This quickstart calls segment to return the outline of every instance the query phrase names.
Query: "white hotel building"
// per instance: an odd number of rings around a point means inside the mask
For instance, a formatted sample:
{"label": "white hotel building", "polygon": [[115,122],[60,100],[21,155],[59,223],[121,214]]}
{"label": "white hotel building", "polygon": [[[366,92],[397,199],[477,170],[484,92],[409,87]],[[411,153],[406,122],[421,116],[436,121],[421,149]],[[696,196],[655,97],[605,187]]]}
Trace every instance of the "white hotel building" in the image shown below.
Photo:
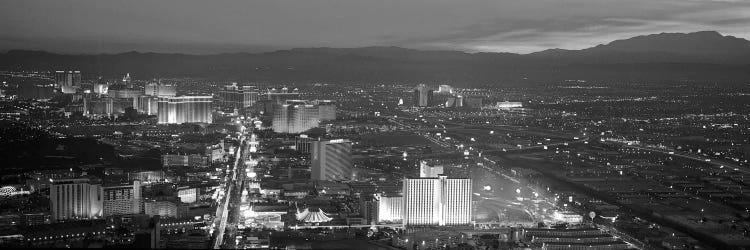
{"label": "white hotel building", "polygon": [[408,178],[403,181],[403,223],[405,227],[410,226],[443,226],[464,225],[471,224],[472,205],[471,204],[471,179],[459,178],[447,178],[447,176],[441,175],[436,178]]}
{"label": "white hotel building", "polygon": [[379,223],[386,223],[401,222],[403,215],[403,197],[399,196],[388,197],[384,196],[376,195],[376,199],[378,200],[377,221]]}
{"label": "white hotel building", "polygon": [[53,180],[50,187],[51,215],[53,221],[88,219],[100,217],[103,215],[103,190],[101,184],[93,184],[89,178],[79,178],[77,179],[65,179]]}

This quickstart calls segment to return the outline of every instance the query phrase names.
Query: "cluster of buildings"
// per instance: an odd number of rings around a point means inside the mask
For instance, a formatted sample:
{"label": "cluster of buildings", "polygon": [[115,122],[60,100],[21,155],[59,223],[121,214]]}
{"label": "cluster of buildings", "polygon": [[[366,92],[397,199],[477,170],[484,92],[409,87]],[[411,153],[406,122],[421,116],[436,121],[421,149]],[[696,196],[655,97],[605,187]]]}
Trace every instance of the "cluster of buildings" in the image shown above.
{"label": "cluster of buildings", "polygon": [[438,91],[436,92],[431,88],[423,84],[419,84],[413,91],[412,103],[414,107],[428,107],[439,106],[447,108],[467,108],[478,109],[483,107],[484,96],[475,93],[467,92],[461,92],[448,85],[439,85]]}
{"label": "cluster of buildings", "polygon": [[159,81],[148,82],[142,85],[134,85],[130,75],[126,74],[121,81],[112,83],[104,81],[98,81],[94,83],[85,83],[81,81],[81,71],[58,71],[55,73],[56,87],[64,94],[71,94],[73,102],[65,108],[68,113],[79,112],[86,116],[95,117],[124,115],[127,109],[132,109],[141,114],[150,115],[158,115],[158,124],[203,123],[212,123],[213,96],[197,96],[191,95],[177,96],[176,85],[172,84],[163,84]]}

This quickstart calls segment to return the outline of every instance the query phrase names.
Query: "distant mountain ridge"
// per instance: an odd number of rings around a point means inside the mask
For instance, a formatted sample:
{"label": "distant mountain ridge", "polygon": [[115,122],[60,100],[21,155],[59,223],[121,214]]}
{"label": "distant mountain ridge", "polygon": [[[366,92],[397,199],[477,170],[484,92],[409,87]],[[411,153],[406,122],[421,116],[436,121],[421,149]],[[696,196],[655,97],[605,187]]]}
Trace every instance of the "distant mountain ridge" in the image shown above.
{"label": "distant mountain ridge", "polygon": [[0,70],[46,70],[75,69],[97,75],[112,76],[129,72],[138,78],[186,76],[273,82],[406,82],[448,82],[460,84],[495,84],[504,82],[549,81],[568,79],[580,79],[622,81],[670,81],[685,80],[745,82],[750,78],[750,40],[722,35],[714,31],[702,31],[691,33],[666,33],[638,36],[580,50],[553,49],[529,54],[497,53],[468,53],[457,51],[428,51],[395,47],[328,48],[302,48],[260,53],[227,53],[212,55],[197,55],[129,52],[117,54],[83,55],[67,55],[38,51],[12,50],[0,55]]}

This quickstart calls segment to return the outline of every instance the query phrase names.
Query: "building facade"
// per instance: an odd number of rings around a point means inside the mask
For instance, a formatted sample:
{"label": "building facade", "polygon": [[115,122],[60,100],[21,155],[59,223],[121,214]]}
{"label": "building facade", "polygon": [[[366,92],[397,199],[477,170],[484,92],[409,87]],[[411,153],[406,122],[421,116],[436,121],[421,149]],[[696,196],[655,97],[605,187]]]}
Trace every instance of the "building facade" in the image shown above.
{"label": "building facade", "polygon": [[379,196],[379,195],[375,197],[378,199],[378,211],[377,222],[380,223],[397,222],[401,222],[403,217],[403,197],[399,196],[388,197],[386,196]]}
{"label": "building facade", "polygon": [[159,99],[158,104],[158,123],[163,124],[201,123],[212,123],[213,100],[213,96],[182,96],[178,97],[164,97]]}
{"label": "building facade", "polygon": [[298,152],[305,153],[310,153],[311,148],[311,144],[314,140],[308,136],[304,134],[298,135],[300,136],[295,137],[295,148]]}
{"label": "building facade", "polygon": [[272,127],[275,133],[301,133],[313,128],[318,127],[320,121],[319,116],[319,108],[316,106],[303,101],[287,101],[287,104],[275,105],[273,114]]}
{"label": "building facade", "polygon": [[177,218],[183,218],[187,213],[188,207],[184,204],[178,201],[168,200],[152,200],[144,202],[144,211],[146,215],[152,216],[159,215],[160,217]]}
{"label": "building facade", "polygon": [[137,214],[141,213],[141,209],[142,195],[140,181],[136,180],[132,184],[128,185],[105,186],[103,189],[104,199],[103,203],[104,205],[104,216],[118,215],[133,214]]}
{"label": "building facade", "polygon": [[50,187],[50,206],[53,221],[73,220],[82,219],[91,219],[103,216],[103,194],[101,185],[92,183],[92,180],[87,178],[80,178],[78,179],[65,179],[53,180]]}
{"label": "building facade", "polygon": [[442,175],[437,178],[408,178],[403,181],[403,222],[404,226],[444,226],[465,225],[471,223],[472,204],[471,203],[471,179],[455,178],[450,178]]}
{"label": "building facade", "polygon": [[221,102],[221,107],[246,108],[252,106],[259,100],[259,93],[254,86],[238,86],[236,82],[231,85],[226,85],[223,89],[219,91],[218,95]]}
{"label": "building facade", "polygon": [[311,178],[314,180],[352,180],[352,169],[351,149],[352,145],[349,140],[341,139],[336,140],[324,141],[311,141]]}

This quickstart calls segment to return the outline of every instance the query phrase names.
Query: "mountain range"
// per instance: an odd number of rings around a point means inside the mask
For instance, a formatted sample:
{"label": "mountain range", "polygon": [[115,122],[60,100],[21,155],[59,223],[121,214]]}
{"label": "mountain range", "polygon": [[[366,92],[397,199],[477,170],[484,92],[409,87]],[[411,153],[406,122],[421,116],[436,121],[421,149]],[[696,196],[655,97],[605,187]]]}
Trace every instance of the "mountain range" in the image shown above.
{"label": "mountain range", "polygon": [[129,52],[117,54],[77,55],[58,54],[41,51],[11,50],[0,55],[0,70],[79,70],[92,76],[99,75],[114,77],[128,72],[136,78],[176,77],[185,76],[217,79],[274,82],[393,83],[436,82],[460,85],[490,85],[508,83],[537,83],[573,79],[614,82],[648,81],[653,82],[691,81],[700,82],[736,82],[747,83],[750,78],[750,40],[722,35],[712,30],[690,33],[664,33],[633,37],[581,50],[552,49],[529,54],[497,53],[469,53],[457,51],[430,51],[391,47],[333,48],[303,48],[261,53],[228,53],[212,55],[197,55]]}

